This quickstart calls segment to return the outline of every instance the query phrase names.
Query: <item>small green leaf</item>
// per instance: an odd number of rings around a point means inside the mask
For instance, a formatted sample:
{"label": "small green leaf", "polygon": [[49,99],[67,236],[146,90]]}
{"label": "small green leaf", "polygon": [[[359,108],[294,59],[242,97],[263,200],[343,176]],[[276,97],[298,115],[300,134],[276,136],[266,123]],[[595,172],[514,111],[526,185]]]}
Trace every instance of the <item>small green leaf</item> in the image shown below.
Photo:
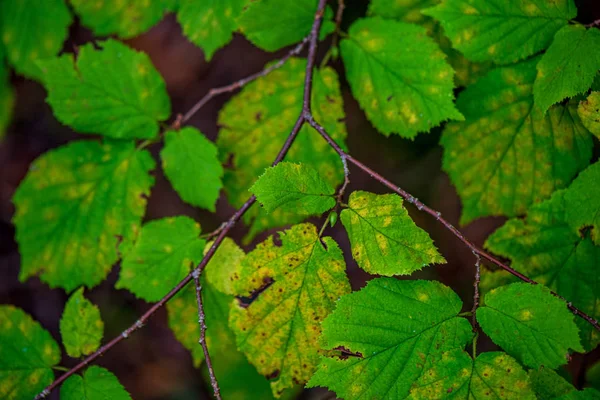
{"label": "small green leaf", "polygon": [[547,288],[541,285],[533,285],[526,283],[515,283],[492,290],[484,296],[484,306],[477,309],[477,319],[485,333],[497,344],[528,367],[537,368],[543,365],[550,368],[554,368],[567,363],[569,349],[582,352],[584,350],[580,344],[579,331],[574,321],[574,316],[568,309],[564,301],[553,296]]}
{"label": "small green leaf", "polygon": [[438,282],[418,280],[402,281],[391,278],[379,278],[370,281],[362,290],[343,297],[337,303],[336,309],[322,324],[323,333],[322,341],[326,350],[338,350],[323,358],[317,371],[308,383],[308,387],[323,386],[335,391],[339,398],[350,399],[366,398],[373,399],[404,399],[422,374],[436,364],[445,352],[456,349],[462,349],[472,337],[471,326],[467,320],[458,316],[462,307],[461,299],[449,288]]}
{"label": "small green leaf", "polygon": [[106,36],[115,34],[122,38],[130,38],[145,32],[162,19],[165,13],[173,9],[178,0],[103,0],[99,1],[79,0],[71,0],[74,10],[80,17],[83,25],[92,29],[95,35],[100,36]]}
{"label": "small green leaf", "polygon": [[[211,267],[206,269],[203,274],[208,282],[217,290],[225,294],[234,295],[233,280],[232,275],[237,271],[242,260],[245,256],[244,252],[231,238],[225,238],[211,259],[210,263]],[[212,246],[212,242],[206,245],[205,252]]]}
{"label": "small green leaf", "polygon": [[358,20],[350,27],[349,37],[341,42],[341,52],[352,92],[374,126],[386,136],[395,133],[408,138],[414,138],[418,132],[426,132],[448,119],[463,120],[461,113],[455,108],[453,90],[453,71],[436,43],[428,37],[425,29],[418,26],[375,17]]}
{"label": "small green leaf", "polygon": [[235,19],[242,11],[245,4],[245,0],[207,0],[202,1],[192,0],[179,0],[179,8],[177,12],[177,19],[182,28],[184,35],[194,43],[203,49],[207,60],[211,59],[216,50],[227,44],[232,38],[233,32],[237,30],[237,24]]}
{"label": "small green leaf", "polygon": [[558,0],[554,1],[540,0],[525,1],[519,0],[446,0],[437,6],[423,11],[424,14],[438,19],[454,46],[472,61],[492,61],[499,64],[508,64],[524,59],[548,47],[552,41],[554,34],[576,16],[577,10],[572,0]]}
{"label": "small green leaf", "polygon": [[188,217],[181,216],[150,221],[143,226],[132,249],[126,252],[121,265],[120,277],[116,284],[116,288],[126,288],[140,298],[151,302],[159,300],[187,275],[195,265],[200,262],[203,257],[203,250],[206,242],[199,238],[200,232],[200,225]]}
{"label": "small green leaf", "polygon": [[120,240],[127,242],[133,239],[139,230],[141,219],[145,212],[146,200],[154,180],[148,173],[155,165],[151,155],[146,151],[136,149],[133,143],[121,142],[109,142],[102,144],[91,141],[77,141],[46,153],[35,161],[13,197],[16,209],[14,220],[21,258],[21,269],[19,277],[22,282],[36,273],[41,273],[41,279],[52,287],[63,287],[68,293],[79,286],[93,287],[102,281],[118,258],[117,247]]}
{"label": "small green leaf", "polygon": [[286,162],[282,162],[275,166],[267,168],[249,190],[254,194],[267,212],[271,212],[278,208],[282,210],[303,215],[319,215],[334,207],[336,203],[334,197],[335,189],[319,175],[317,171],[309,165]]}
{"label": "small green leaf", "polygon": [[78,375],[74,375],[68,378],[62,385],[60,391],[60,400],[131,400],[130,395],[119,382],[116,376],[106,369],[96,366],[90,366],[82,376]]}
{"label": "small green leaf", "polygon": [[395,19],[403,22],[412,23],[422,23],[428,18],[421,13],[422,9],[433,6],[439,3],[441,0],[371,0],[369,6],[368,15],[373,16],[380,16],[386,18]]}
{"label": "small green leaf", "polygon": [[[247,1],[243,12],[238,19],[239,28],[252,43],[264,50],[271,52],[275,51],[285,46],[298,42],[308,35],[312,27],[317,9],[318,0],[295,0],[291,3],[287,0],[254,0]],[[334,31],[335,25],[332,20],[333,14],[332,9],[327,6],[320,34],[322,38]]]}
{"label": "small green leaf", "polygon": [[162,167],[167,177],[182,199],[191,204],[214,212],[216,203],[222,186],[223,168],[218,158],[218,151],[215,145],[196,129],[192,127],[187,127],[177,131],[168,131],[165,136],[165,145],[160,154],[162,161]]}
{"label": "small green leaf", "polygon": [[348,207],[341,212],[341,220],[348,233],[351,243],[353,256],[361,268],[370,273],[389,276],[396,275],[408,275],[430,264],[437,263],[446,263],[445,259],[439,254],[428,234],[414,224],[403,205],[402,198],[395,194],[379,195],[361,191],[355,191],[350,195]]}
{"label": "small green leaf", "polygon": [[59,363],[61,358],[60,349],[50,334],[28,315],[20,309],[10,305],[1,305],[0,313],[0,398],[10,400],[32,399],[55,379],[52,367]]}
{"label": "small green leaf", "polygon": [[414,400],[421,399],[477,399],[492,398],[500,400],[536,400],[528,375],[514,359],[502,352],[488,352],[480,354],[475,361],[464,350],[457,350],[443,354],[441,359],[427,371],[425,371],[412,390],[408,399]]}
{"label": "small green leaf", "polygon": [[512,66],[494,69],[460,94],[457,104],[467,121],[449,123],[445,128],[441,141],[444,148],[443,166],[457,189],[463,203],[461,223],[465,224],[478,217],[494,215],[505,215],[511,217],[524,214],[529,206],[550,196],[555,190],[567,186],[574,176],[589,164],[593,144],[591,136],[581,124],[573,104],[552,107],[545,116],[533,103],[532,88],[535,79],[537,58]]}
{"label": "small green leaf", "polygon": [[596,162],[582,172],[572,184],[565,194],[566,210],[566,219],[572,228],[578,231],[591,226],[591,236],[595,244],[600,247],[600,162]]}
{"label": "small green leaf", "polygon": [[576,391],[575,387],[569,383],[556,372],[549,368],[542,367],[537,370],[533,369],[529,371],[529,375],[533,389],[539,399],[555,399],[571,392]]}
{"label": "small green leaf", "polygon": [[88,355],[96,351],[99,347],[103,336],[104,326],[98,307],[85,298],[83,294],[84,289],[82,288],[73,293],[67,302],[60,321],[60,330],[63,343],[68,355],[75,358]]}
{"label": "small green leaf", "polygon": [[318,339],[321,333],[321,321],[333,311],[336,299],[351,291],[345,272],[345,265],[342,253],[334,240],[329,237],[319,239],[316,228],[310,224],[300,224],[280,233],[281,245],[276,245],[272,237],[260,244],[243,259],[238,273],[233,275],[237,295],[246,296],[273,281],[249,306],[233,303],[230,313],[230,325],[237,338],[237,346],[262,375],[272,376],[271,385],[274,394],[277,398],[284,389],[306,382],[312,375],[319,361]]}
{"label": "small green leaf", "polygon": [[588,29],[580,25],[567,25],[557,32],[552,43],[537,65],[537,75],[534,85],[533,92],[536,105],[540,107],[545,113],[551,105],[584,92],[590,88],[595,76],[600,68],[600,30],[594,28]]}
{"label": "small green leaf", "polygon": [[41,79],[43,75],[34,61],[54,56],[62,49],[63,43],[68,36],[68,29],[72,21],[72,17],[64,0],[24,1],[8,0],[10,1],[0,1],[0,24],[2,35],[1,39],[4,46],[7,59],[17,72],[29,78]]}
{"label": "small green leaf", "polygon": [[60,57],[39,61],[38,64],[44,73],[44,83],[49,93],[47,100],[59,121],[82,133],[100,134],[115,138],[154,138],[159,130],[159,122],[167,119],[170,114],[170,101],[162,78],[145,53],[137,52],[114,39],[99,43],[102,49],[97,51],[92,43],[81,47],[75,64],[72,55],[68,54]]}
{"label": "small green leaf", "polygon": [[592,133],[598,138],[600,139],[600,92],[595,91],[588,96],[586,100],[580,102],[577,110],[578,114],[581,119],[583,125]]}

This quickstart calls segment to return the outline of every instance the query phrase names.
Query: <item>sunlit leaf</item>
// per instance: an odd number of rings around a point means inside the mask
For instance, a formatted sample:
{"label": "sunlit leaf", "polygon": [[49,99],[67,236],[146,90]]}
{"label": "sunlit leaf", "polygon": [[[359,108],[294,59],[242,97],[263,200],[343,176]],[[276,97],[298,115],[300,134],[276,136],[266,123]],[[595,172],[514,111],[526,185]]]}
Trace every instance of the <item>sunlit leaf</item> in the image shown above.
{"label": "sunlit leaf", "polygon": [[84,297],[83,292],[83,288],[81,288],[73,293],[67,302],[60,321],[60,330],[63,343],[68,355],[75,358],[91,354],[99,348],[101,340],[103,336],[104,326],[98,307]]}
{"label": "sunlit leaf", "polygon": [[92,366],[85,370],[83,376],[78,375],[74,375],[68,378],[62,385],[60,391],[60,396],[61,400],[104,400],[108,399],[115,400],[131,400],[130,395],[119,382],[116,376],[106,369],[96,366]]}

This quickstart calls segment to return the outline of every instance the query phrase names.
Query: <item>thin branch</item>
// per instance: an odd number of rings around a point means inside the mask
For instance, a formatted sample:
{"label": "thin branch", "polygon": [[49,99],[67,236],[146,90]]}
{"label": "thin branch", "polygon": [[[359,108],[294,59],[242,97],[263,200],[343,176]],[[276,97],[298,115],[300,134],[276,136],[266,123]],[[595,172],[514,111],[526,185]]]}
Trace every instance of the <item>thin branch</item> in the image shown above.
{"label": "thin branch", "polygon": [[[312,117],[306,120],[326,141],[338,154],[340,157],[344,157],[351,163],[368,174],[374,179],[416,206],[418,210],[423,211],[432,216],[469,248],[473,253],[503,269],[521,280],[531,284],[538,284],[533,280],[498,260],[494,257],[476,246],[468,239],[456,228],[442,217],[441,213],[429,207],[407,192],[368,167],[345,152],[331,137],[320,124],[317,123]],[[600,324],[593,318],[575,307],[570,302],[566,302],[568,307],[572,313],[584,319],[598,330],[600,330]],[[553,295],[566,301],[565,299],[552,291]]]}
{"label": "thin branch", "polygon": [[344,176],[344,181],[342,185],[338,191],[336,196],[338,204],[341,204],[344,195],[348,185],[350,181],[349,176],[349,170],[348,166],[347,159],[344,155],[340,157],[343,166]]}
{"label": "thin branch", "polygon": [[206,329],[205,316],[201,292],[202,288],[200,282],[200,270],[195,270],[194,278],[198,311],[198,320],[200,328],[200,334],[199,343],[202,347],[211,382],[215,397],[219,400],[221,400],[220,390],[217,379],[215,375],[212,363],[206,341]]}
{"label": "thin branch", "polygon": [[480,302],[480,293],[479,289],[481,277],[481,258],[479,254],[474,252],[474,255],[476,259],[475,268],[475,276],[473,285],[474,287],[474,291],[472,313],[472,321],[473,331],[477,332],[479,325],[476,318],[476,312]]}
{"label": "thin branch", "polygon": [[332,41],[332,47],[336,47],[338,43],[339,39],[339,36],[341,32],[341,24],[343,16],[343,13],[345,9],[345,4],[344,0],[338,0],[337,3],[338,3],[338,7],[336,12],[335,21],[335,29]]}
{"label": "thin branch", "polygon": [[595,27],[600,26],[600,19],[598,19],[589,24],[585,25],[587,27]]}

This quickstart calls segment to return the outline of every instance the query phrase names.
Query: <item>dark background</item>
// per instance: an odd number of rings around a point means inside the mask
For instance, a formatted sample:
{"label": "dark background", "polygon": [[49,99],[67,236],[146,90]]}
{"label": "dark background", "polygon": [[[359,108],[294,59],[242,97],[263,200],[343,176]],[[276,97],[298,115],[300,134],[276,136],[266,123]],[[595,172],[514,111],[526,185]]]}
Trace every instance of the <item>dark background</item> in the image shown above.
{"label": "dark background", "polygon": [[[45,100],[45,89],[38,83],[13,75],[12,82],[16,92],[16,102],[12,122],[0,147],[0,304],[10,303],[22,308],[42,324],[60,342],[58,324],[67,296],[62,289],[51,290],[36,277],[20,284],[18,277],[20,259],[11,221],[14,210],[11,197],[34,159],[49,150],[72,140],[90,137],[78,134],[57,122]],[[386,139],[372,127],[351,95],[340,62],[334,65],[340,75],[344,99],[348,134],[347,143],[351,154],[442,213],[450,222],[457,223],[461,207],[459,199],[447,176],[441,171],[441,149],[438,145],[440,129],[418,136],[414,142],[395,136]],[[209,64],[204,59],[203,51],[184,38],[173,14],[146,33],[126,42],[131,46],[147,53],[165,80],[172,100],[173,114],[184,113],[211,88],[228,84],[262,69],[265,63],[284,54],[285,50],[274,54],[260,51],[238,34],[226,48],[218,51]],[[200,378],[201,373],[193,368],[190,355],[176,340],[167,326],[165,309],[154,316],[146,327],[102,357],[98,363],[115,373],[134,399],[180,399],[209,398],[210,391]],[[470,251],[432,218],[408,205],[409,212],[418,225],[428,231],[447,260],[447,265],[427,268],[411,277],[437,279],[450,286],[464,299],[466,309],[471,307],[474,258]],[[150,306],[126,291],[113,289],[120,269],[117,265],[103,284],[85,293],[100,309],[105,325],[105,341],[117,336]],[[156,180],[148,205],[146,220],[177,215],[189,215],[200,222],[205,232],[214,229],[234,211],[222,195],[215,215],[182,203],[158,167],[154,172]],[[190,122],[212,140],[217,136],[217,113],[230,96],[224,95],[208,103]],[[351,258],[346,234],[339,224],[325,232],[337,240],[345,254],[353,289],[361,288],[370,277],[359,269]],[[487,236],[504,222],[504,218],[484,218],[462,228],[463,234],[480,246]],[[581,386],[584,382],[584,372],[598,357],[600,353],[595,351],[585,356],[575,355],[568,368],[575,384]],[[94,39],[91,32],[75,21],[63,51],[72,52],[75,47]],[[580,22],[588,23],[600,17],[600,0],[576,0]],[[348,190],[361,189],[376,192],[385,192],[384,188],[359,171],[351,168],[351,184]],[[346,0],[347,6],[343,25],[347,27],[352,20],[365,14],[368,1]],[[304,392],[302,398],[323,398],[328,396],[322,389]],[[231,234],[238,243],[247,229],[240,223]],[[484,339],[477,348],[481,351],[491,350],[495,346]],[[73,366],[77,361],[64,355],[62,365]],[[247,250],[266,237],[262,233]],[[156,157],[159,146],[150,148]],[[58,390],[50,398],[58,399]]]}

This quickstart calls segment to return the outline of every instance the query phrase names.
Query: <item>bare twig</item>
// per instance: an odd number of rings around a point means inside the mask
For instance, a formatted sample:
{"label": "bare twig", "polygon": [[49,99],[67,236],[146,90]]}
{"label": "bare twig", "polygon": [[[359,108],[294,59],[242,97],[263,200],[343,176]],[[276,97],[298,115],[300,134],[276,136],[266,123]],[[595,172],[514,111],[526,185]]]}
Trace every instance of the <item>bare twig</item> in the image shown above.
{"label": "bare twig", "polygon": [[600,19],[598,19],[589,24],[585,25],[587,27],[595,27],[600,26]]}
{"label": "bare twig", "polygon": [[343,166],[344,176],[344,180],[342,185],[338,191],[337,196],[336,195],[338,204],[341,204],[344,195],[348,185],[350,181],[349,178],[349,170],[347,160],[345,156],[341,156],[340,158]]}
{"label": "bare twig", "polygon": [[474,287],[474,291],[472,313],[472,321],[473,331],[477,332],[479,326],[476,317],[476,312],[480,302],[480,293],[479,288],[481,277],[481,256],[477,253],[473,252],[476,259],[475,268],[475,276],[473,285]]}

